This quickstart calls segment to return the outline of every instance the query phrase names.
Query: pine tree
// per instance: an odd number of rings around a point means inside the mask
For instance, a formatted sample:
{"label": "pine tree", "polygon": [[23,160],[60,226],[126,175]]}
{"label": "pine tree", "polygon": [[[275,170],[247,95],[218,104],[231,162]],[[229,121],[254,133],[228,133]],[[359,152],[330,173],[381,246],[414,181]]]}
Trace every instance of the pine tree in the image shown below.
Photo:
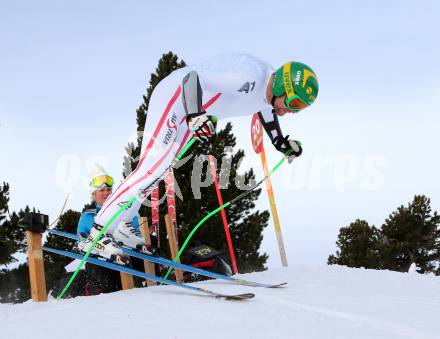
{"label": "pine tree", "polygon": [[440,253],[440,217],[435,211],[433,214],[430,206],[430,199],[423,195],[416,195],[413,200],[407,207],[401,206],[386,219],[381,229],[385,241],[381,252],[383,257],[384,264],[384,268],[397,271],[406,272],[414,262],[419,268],[418,272],[421,273],[433,272],[439,275]]}
{"label": "pine tree", "polygon": [[412,264],[416,263],[419,273],[433,273],[440,276],[440,216],[430,208],[430,199],[423,195],[416,195],[406,208],[403,204],[386,219],[380,230],[370,226],[364,221],[357,220],[348,227],[341,228],[338,238],[337,244],[339,248],[335,255],[329,255],[328,264],[339,264],[354,267],[379,268],[403,272],[407,272]]}
{"label": "pine tree", "polygon": [[[9,202],[9,186],[6,182],[0,188],[0,264],[7,265],[17,260],[12,256],[17,253],[21,253],[25,252],[26,248],[25,229],[20,226],[20,220],[26,214],[31,211],[28,205],[25,209],[15,213],[9,214],[8,204]],[[25,301],[30,298],[30,286],[28,268],[28,263],[20,264],[17,268],[10,270],[4,269],[0,271],[0,302],[16,303]]]}
{"label": "pine tree", "polygon": [[13,246],[13,242],[11,242],[8,233],[10,221],[7,220],[8,207],[9,197],[9,186],[7,183],[3,183],[3,186],[0,187],[0,265],[8,264],[14,261],[13,255],[15,252]]}
{"label": "pine tree", "polygon": [[30,289],[29,268],[27,263],[25,263],[20,265],[16,268],[12,270],[0,270],[0,303],[21,303],[30,299],[31,297]]}
{"label": "pine tree", "polygon": [[25,210],[20,211],[18,215],[14,212],[8,219],[9,211],[8,205],[9,201],[9,185],[4,182],[0,189],[0,265],[6,265],[16,261],[13,255],[18,252],[24,252],[26,247],[24,229],[19,226],[19,220],[29,208],[27,206]]}
{"label": "pine tree", "polygon": [[328,264],[331,265],[333,264],[344,265],[351,267],[376,269],[380,269],[380,256],[379,252],[380,242],[380,231],[375,227],[369,225],[366,221],[358,219],[347,227],[342,227],[339,232],[338,239],[336,243],[339,250],[336,251],[336,255],[330,255],[328,259]]}

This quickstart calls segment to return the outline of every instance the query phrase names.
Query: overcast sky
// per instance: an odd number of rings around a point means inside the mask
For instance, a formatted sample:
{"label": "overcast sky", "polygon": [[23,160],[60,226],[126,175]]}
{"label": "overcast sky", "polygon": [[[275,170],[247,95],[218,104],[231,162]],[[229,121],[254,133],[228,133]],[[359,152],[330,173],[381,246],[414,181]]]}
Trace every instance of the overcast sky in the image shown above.
{"label": "overcast sky", "polygon": [[[440,94],[440,57],[438,40],[440,7],[437,1],[313,1],[224,1],[217,3],[202,1],[65,1],[13,2],[1,0],[0,8],[0,180],[10,183],[11,210],[18,210],[26,205],[35,206],[54,220],[62,205],[67,190],[61,183],[72,182],[72,194],[67,207],[80,210],[89,197],[83,182],[87,181],[87,166],[100,159],[117,180],[121,178],[124,147],[134,136],[136,126],[135,113],[162,54],[172,50],[189,65],[219,54],[235,52],[251,53],[277,67],[290,60],[301,60],[313,67],[319,77],[320,91],[316,104],[300,114],[281,118],[283,132],[303,141],[304,155],[291,165],[285,164],[273,177],[274,189],[290,265],[325,265],[327,256],[334,251],[338,229],[361,217],[378,227],[397,206],[408,203],[416,193],[431,197],[433,210],[440,210],[439,158]],[[250,140],[250,116],[232,120],[239,144],[246,152],[246,166],[253,165],[259,179],[262,173],[259,157],[253,152]],[[272,221],[265,233],[263,248],[270,256],[269,263],[272,268],[280,265]],[[270,168],[281,158],[266,139],[265,143]],[[258,204],[259,209],[268,209],[267,195],[263,193]]]}

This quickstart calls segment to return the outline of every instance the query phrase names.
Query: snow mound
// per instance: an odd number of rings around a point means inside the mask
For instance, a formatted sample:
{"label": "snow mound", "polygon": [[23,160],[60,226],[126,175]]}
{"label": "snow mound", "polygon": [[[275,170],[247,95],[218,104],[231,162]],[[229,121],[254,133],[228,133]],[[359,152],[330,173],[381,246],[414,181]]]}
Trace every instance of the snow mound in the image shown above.
{"label": "snow mound", "polygon": [[233,285],[223,281],[206,281],[195,285],[223,293],[237,293],[252,292],[257,295],[254,299],[246,301],[228,301],[205,296],[171,286],[161,286],[125,291],[92,297],[81,297],[61,301],[51,300],[46,303],[35,303],[30,301],[18,305],[0,304],[0,327],[3,338],[76,338],[135,338],[168,339],[265,338],[314,338],[318,339],[339,338],[439,338],[438,319],[440,312],[440,278],[433,276],[348,268],[337,266],[315,268],[298,268],[276,269],[258,273],[247,274],[240,276],[249,280],[274,283],[288,281],[288,287],[278,289],[256,288]]}

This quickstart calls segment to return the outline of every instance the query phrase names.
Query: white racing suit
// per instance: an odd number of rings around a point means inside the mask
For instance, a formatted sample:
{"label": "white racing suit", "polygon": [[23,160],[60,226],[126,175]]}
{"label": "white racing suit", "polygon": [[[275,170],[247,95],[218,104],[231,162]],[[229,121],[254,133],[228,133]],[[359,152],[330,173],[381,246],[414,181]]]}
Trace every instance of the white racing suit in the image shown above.
{"label": "white racing suit", "polygon": [[[107,199],[95,219],[96,224],[104,226],[126,202],[136,196],[140,197],[113,221],[106,232],[111,234],[122,220],[132,220],[138,211],[142,203],[150,194],[156,183],[163,178],[164,174],[180,151],[192,137],[186,121],[187,114],[185,100],[182,95],[182,80],[192,71],[196,72],[200,83],[199,90],[199,98],[186,98],[186,100],[200,101],[201,110],[220,119],[237,116],[251,115],[256,112],[260,112],[260,117],[270,123],[276,121],[274,128],[279,130],[278,122],[272,111],[272,107],[266,98],[266,89],[274,70],[269,64],[252,56],[244,54],[234,54],[214,58],[206,62],[176,70],[158,84],[154,90],[150,99],[141,152],[138,166]],[[272,141],[274,133],[266,128]]]}

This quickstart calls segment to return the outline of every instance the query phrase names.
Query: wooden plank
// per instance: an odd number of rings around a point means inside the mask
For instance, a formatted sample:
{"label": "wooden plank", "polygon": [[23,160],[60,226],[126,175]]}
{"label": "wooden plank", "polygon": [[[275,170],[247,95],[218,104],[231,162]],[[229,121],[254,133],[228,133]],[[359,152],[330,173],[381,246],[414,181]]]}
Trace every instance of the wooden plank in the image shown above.
{"label": "wooden plank", "polygon": [[[177,244],[176,235],[173,224],[171,216],[168,214],[165,215],[165,220],[167,232],[169,243],[171,255],[173,259],[177,256],[179,249]],[[175,269],[176,280],[182,283],[183,279],[183,272],[180,270]],[[180,263],[180,259],[176,262]]]}
{"label": "wooden plank", "polygon": [[120,272],[121,282],[122,288],[123,290],[132,289],[134,288],[134,285],[133,276],[123,272]]}
{"label": "wooden plank", "polygon": [[32,300],[39,302],[43,301],[47,301],[46,284],[45,280],[44,261],[42,247],[42,237],[41,233],[35,232],[26,231],[27,245],[27,250],[29,266],[29,275],[30,279],[31,291]]}
{"label": "wooden plank", "polygon": [[121,285],[122,289],[122,290],[133,289],[134,287],[134,281],[133,276],[123,272],[120,272]]}
{"label": "wooden plank", "polygon": [[[147,245],[151,245],[151,239],[148,225],[148,221],[146,217],[141,217],[139,218],[140,226],[140,230],[144,238]],[[155,276],[156,276],[155,271],[155,264],[151,262],[144,260],[144,265],[145,273]],[[147,279],[147,286],[151,286],[156,285],[156,282]]]}

